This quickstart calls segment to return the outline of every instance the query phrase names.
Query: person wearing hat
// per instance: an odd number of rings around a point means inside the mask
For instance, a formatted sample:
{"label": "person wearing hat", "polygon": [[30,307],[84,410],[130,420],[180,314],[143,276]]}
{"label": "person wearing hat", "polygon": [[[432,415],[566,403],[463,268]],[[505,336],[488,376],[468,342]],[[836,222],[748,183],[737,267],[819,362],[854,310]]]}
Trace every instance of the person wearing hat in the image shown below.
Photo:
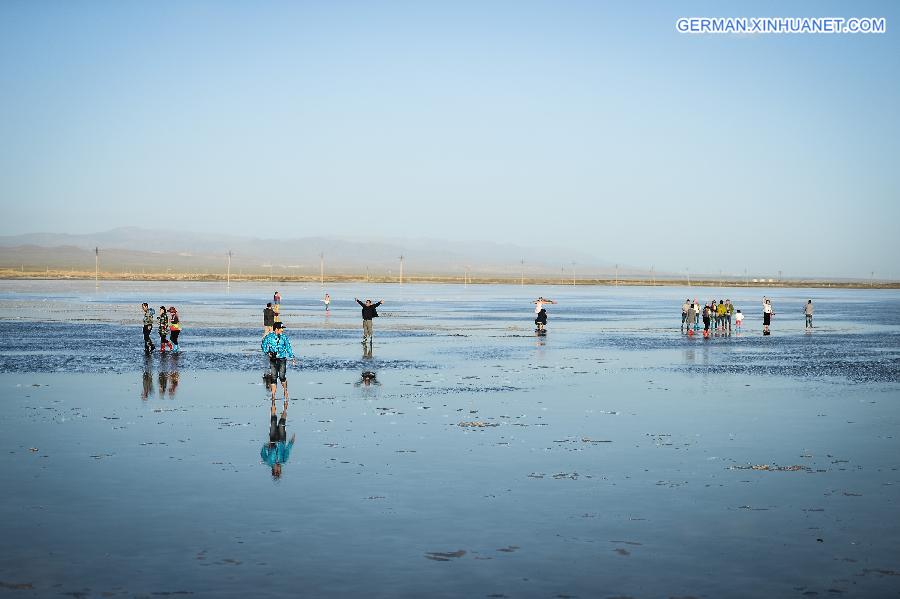
{"label": "person wearing hat", "polygon": [[171,340],[170,347],[175,354],[179,351],[178,340],[181,330],[180,320],[176,309],[173,305],[168,308],[170,327],[170,336]]}
{"label": "person wearing hat", "polygon": [[289,357],[293,366],[297,363],[292,348],[290,340],[284,332],[284,324],[278,320],[274,325],[274,331],[264,337],[261,344],[262,350],[268,356],[270,363],[271,399],[275,401],[277,382],[280,379],[283,388],[285,409],[289,400],[286,373],[286,362]]}

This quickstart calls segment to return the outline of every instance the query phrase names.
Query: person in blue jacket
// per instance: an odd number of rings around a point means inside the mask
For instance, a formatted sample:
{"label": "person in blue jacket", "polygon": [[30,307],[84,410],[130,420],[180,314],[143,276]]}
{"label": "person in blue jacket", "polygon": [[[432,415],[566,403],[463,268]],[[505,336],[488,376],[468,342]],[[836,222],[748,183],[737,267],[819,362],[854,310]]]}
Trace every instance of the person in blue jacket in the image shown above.
{"label": "person in blue jacket", "polygon": [[287,385],[286,368],[287,358],[291,359],[292,365],[296,365],[296,360],[292,348],[290,340],[284,332],[284,325],[280,321],[274,323],[274,331],[268,334],[263,338],[261,346],[263,351],[269,359],[270,367],[270,382],[271,397],[274,406],[278,379],[283,387],[285,410],[289,399]]}
{"label": "person in blue jacket", "polygon": [[280,478],[282,471],[282,466],[289,458],[295,439],[295,434],[292,434],[290,440],[286,441],[286,427],[287,403],[286,401],[280,419],[277,416],[275,401],[273,396],[270,415],[269,441],[262,446],[260,454],[263,462],[271,468],[272,477],[276,479]]}

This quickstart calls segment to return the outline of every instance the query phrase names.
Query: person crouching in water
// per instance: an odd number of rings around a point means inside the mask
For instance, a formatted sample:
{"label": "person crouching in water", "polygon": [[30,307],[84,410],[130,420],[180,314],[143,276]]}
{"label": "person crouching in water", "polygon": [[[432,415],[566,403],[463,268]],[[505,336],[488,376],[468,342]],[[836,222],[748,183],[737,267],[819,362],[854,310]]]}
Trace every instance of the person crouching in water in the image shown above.
{"label": "person crouching in water", "polygon": [[547,319],[547,314],[546,310],[542,307],[538,313],[534,321],[538,332],[544,332],[546,327]]}
{"label": "person crouching in water", "polygon": [[169,332],[169,317],[165,306],[159,306],[160,313],[158,317],[157,317],[158,331],[160,338],[160,353],[164,353],[167,347],[172,350],[172,345],[167,339]]}
{"label": "person crouching in water", "polygon": [[263,352],[267,354],[270,362],[271,397],[273,402],[275,401],[277,382],[280,378],[283,390],[285,408],[289,400],[286,375],[286,362],[289,357],[293,365],[297,364],[289,338],[283,333],[284,325],[280,322],[274,322],[274,332],[269,333],[263,338],[261,346]]}

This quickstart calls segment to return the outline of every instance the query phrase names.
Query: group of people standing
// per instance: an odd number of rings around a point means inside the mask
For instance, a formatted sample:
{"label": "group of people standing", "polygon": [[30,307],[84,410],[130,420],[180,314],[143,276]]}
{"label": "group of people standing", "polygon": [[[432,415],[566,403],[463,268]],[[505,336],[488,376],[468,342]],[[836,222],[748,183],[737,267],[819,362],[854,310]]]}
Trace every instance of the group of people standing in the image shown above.
{"label": "group of people standing", "polygon": [[150,308],[147,302],[141,304],[143,315],[143,329],[144,351],[148,354],[155,350],[155,346],[150,338],[155,319],[160,340],[160,353],[164,353],[168,350],[176,354],[179,350],[178,339],[182,328],[177,310],[173,305],[167,309],[163,304],[159,308],[159,315],[157,316],[154,309]]}
{"label": "group of people standing", "polygon": [[736,331],[742,330],[743,313],[734,306],[730,299],[721,300],[712,300],[701,307],[696,297],[693,301],[686,299],[682,306],[681,330],[691,336],[699,327],[699,321],[703,320],[703,336],[707,337],[713,333],[731,334],[733,319]]}
{"label": "group of people standing", "polygon": [[[703,336],[708,337],[712,333],[730,334],[732,330],[732,319],[734,319],[736,332],[741,330],[744,316],[741,311],[733,306],[730,299],[722,300],[713,300],[701,307],[696,298],[692,301],[687,298],[682,305],[681,331],[693,335],[697,329],[701,318],[703,322]],[[775,313],[770,298],[764,297],[762,301],[763,335],[770,335],[771,321]],[[804,308],[807,329],[811,329],[814,310],[812,300],[808,300]]]}
{"label": "group of people standing", "polygon": [[[287,361],[291,359],[292,365],[296,365],[296,360],[289,337],[284,333],[285,325],[280,319],[280,309],[281,297],[277,290],[272,301],[267,304],[263,311],[264,331],[261,346],[262,351],[269,358],[269,371],[266,376],[266,380],[271,392],[271,399],[274,407],[278,381],[282,385],[285,407],[289,399],[287,384]],[[384,301],[373,302],[368,298],[364,302],[355,297],[354,299],[362,307],[363,335],[362,344],[370,349],[373,342],[373,319],[378,317],[377,309]],[[323,300],[326,312],[330,311],[331,296],[326,293]]]}

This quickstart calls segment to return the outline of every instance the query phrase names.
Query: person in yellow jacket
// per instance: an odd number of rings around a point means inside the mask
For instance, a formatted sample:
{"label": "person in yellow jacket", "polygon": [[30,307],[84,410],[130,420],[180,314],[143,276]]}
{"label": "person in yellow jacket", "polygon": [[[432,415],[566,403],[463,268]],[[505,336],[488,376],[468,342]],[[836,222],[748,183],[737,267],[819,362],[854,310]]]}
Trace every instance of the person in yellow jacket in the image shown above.
{"label": "person in yellow jacket", "polygon": [[718,304],[716,307],[716,312],[717,328],[720,330],[724,330],[724,326],[726,313],[726,308],[724,304],[724,301],[720,299]]}

